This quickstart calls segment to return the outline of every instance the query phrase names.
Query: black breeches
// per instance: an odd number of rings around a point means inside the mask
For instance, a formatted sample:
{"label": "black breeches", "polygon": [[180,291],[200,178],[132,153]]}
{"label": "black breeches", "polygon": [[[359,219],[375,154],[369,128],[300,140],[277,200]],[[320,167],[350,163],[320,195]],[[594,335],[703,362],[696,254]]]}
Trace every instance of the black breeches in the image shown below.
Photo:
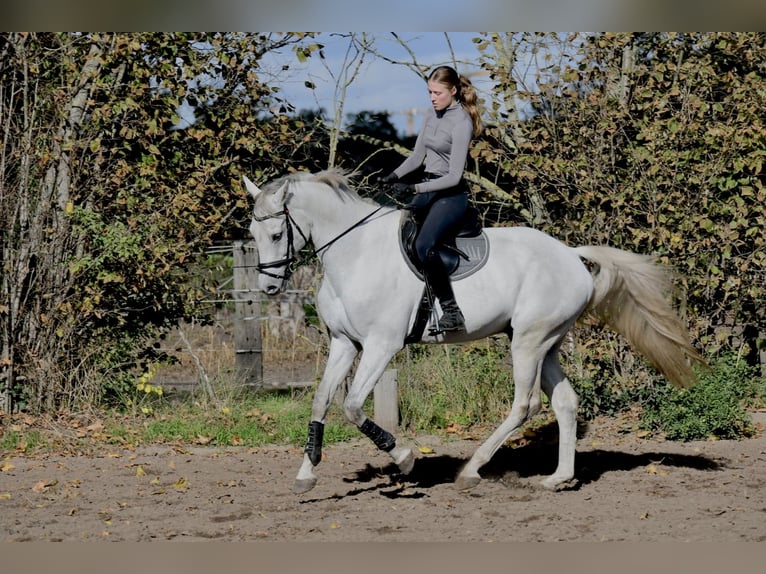
{"label": "black breeches", "polygon": [[442,239],[447,238],[457,233],[463,217],[468,207],[468,197],[466,193],[459,193],[437,199],[432,203],[423,221],[415,243],[416,254],[421,262],[426,263],[429,253]]}

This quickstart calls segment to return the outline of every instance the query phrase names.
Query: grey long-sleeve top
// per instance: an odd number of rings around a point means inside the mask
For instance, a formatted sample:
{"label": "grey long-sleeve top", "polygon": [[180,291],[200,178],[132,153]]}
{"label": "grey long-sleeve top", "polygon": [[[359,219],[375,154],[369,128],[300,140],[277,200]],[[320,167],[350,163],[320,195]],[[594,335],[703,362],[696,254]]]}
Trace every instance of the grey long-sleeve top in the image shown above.
{"label": "grey long-sleeve top", "polygon": [[424,182],[416,184],[415,189],[417,193],[443,190],[457,185],[462,177],[473,132],[473,124],[467,111],[458,103],[440,112],[431,109],[418,136],[412,154],[393,171],[399,178],[424,165],[425,171],[440,177]]}

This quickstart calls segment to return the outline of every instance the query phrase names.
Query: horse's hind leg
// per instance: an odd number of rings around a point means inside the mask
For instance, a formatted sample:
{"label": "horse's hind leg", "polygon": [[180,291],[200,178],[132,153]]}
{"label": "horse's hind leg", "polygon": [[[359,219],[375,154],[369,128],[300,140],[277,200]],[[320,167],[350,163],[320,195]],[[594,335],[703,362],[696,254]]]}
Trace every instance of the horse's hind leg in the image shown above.
{"label": "horse's hind leg", "polygon": [[463,490],[475,487],[482,480],[478,470],[489,461],[503,443],[527,420],[538,412],[540,408],[540,372],[542,364],[541,350],[525,348],[522,343],[517,343],[518,339],[512,342],[513,356],[514,398],[510,414],[484,443],[479,447],[457,476],[455,483],[456,488]]}
{"label": "horse's hind leg", "polygon": [[559,451],[557,468],[553,474],[542,481],[542,485],[549,490],[560,490],[572,486],[574,482],[574,465],[577,435],[577,419],[578,397],[562,370],[559,362],[558,347],[548,353],[544,362],[542,374],[542,386],[543,390],[549,398],[559,426]]}
{"label": "horse's hind leg", "polygon": [[300,493],[310,491],[316,484],[317,478],[312,469],[321,461],[322,436],[325,418],[332,399],[339,385],[348,373],[358,352],[357,348],[353,342],[347,338],[333,337],[330,343],[328,358],[324,373],[313,399],[311,422],[309,424],[309,434],[304,453],[304,457],[293,486],[293,492]]}

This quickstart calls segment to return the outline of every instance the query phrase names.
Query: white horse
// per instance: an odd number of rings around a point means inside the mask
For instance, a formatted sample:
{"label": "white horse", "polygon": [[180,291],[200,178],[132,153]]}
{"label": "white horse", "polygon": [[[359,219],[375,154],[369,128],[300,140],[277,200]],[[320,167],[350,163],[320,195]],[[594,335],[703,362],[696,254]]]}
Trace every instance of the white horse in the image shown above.
{"label": "white horse", "polygon": [[[559,426],[559,452],[557,469],[541,483],[551,491],[572,486],[574,475],[578,397],[559,366],[559,348],[565,335],[586,310],[619,332],[675,386],[690,386],[696,379],[691,363],[705,363],[692,345],[679,317],[667,300],[671,279],[650,257],[603,246],[570,247],[542,232],[527,227],[485,228],[490,247],[488,261],[480,270],[453,283],[454,293],[465,317],[466,331],[432,335],[426,331],[421,342],[451,343],[468,341],[506,332],[511,339],[514,397],[509,415],[472,456],[457,475],[456,486],[461,490],[476,486],[481,480],[479,471],[516,429],[541,410],[541,388],[548,396]],[[397,240],[401,212],[359,197],[341,172],[328,171],[315,174],[288,175],[265,185],[262,191],[245,176],[245,186],[255,201],[250,230],[259,252],[259,287],[271,296],[284,290],[298,253],[310,239],[321,258],[324,275],[317,297],[317,309],[330,334],[329,358],[314,397],[307,443],[293,489],[298,494],[312,489],[318,481],[313,469],[321,459],[323,425],[332,397],[350,370],[357,354],[362,354],[343,405],[344,415],[391,457],[402,473],[410,473],[415,463],[411,448],[397,445],[393,436],[367,418],[362,407],[393,356],[402,349],[415,319],[424,284],[406,264]]]}

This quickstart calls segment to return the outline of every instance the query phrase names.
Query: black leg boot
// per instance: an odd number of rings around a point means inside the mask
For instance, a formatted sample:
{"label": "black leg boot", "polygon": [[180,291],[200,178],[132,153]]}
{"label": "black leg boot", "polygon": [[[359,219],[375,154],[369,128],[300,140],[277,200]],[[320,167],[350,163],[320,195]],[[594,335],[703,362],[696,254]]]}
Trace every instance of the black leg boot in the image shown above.
{"label": "black leg boot", "polygon": [[424,268],[426,278],[434,294],[439,301],[442,309],[442,314],[438,321],[438,332],[445,331],[465,331],[464,317],[456,302],[449,275],[445,269],[439,255],[431,256],[429,255],[428,260]]}

